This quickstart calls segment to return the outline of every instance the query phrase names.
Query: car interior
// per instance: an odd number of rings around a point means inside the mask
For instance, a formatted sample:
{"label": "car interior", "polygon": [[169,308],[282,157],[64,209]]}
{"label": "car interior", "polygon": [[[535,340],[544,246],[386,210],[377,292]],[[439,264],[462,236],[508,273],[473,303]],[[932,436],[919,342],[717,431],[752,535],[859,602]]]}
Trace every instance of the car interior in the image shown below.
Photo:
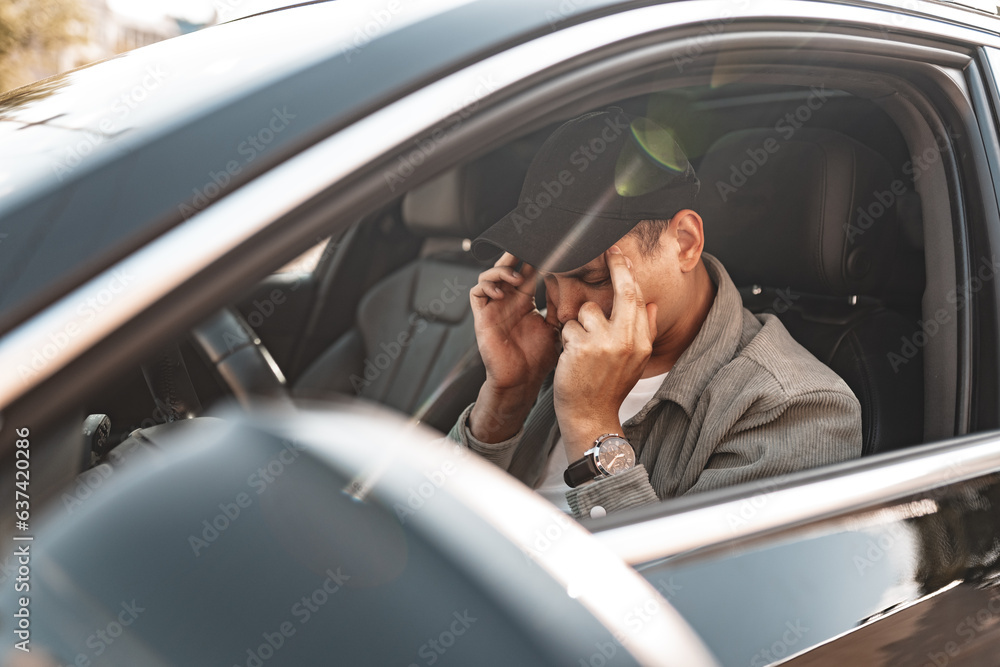
{"label": "car interior", "polygon": [[[798,341],[845,380],[862,403],[863,456],[890,451],[954,435],[958,317],[940,318],[931,332],[926,323],[942,307],[957,311],[947,289],[925,290],[928,284],[955,286],[955,248],[941,148],[934,152],[934,131],[893,94],[893,82],[859,81],[855,73],[759,72],[729,76],[718,66],[700,74],[640,73],[564,105],[498,139],[463,162],[405,191],[328,237],[316,241],[309,267],[276,272],[249,290],[227,310],[125,376],[86,410],[110,417],[109,434],[93,458],[94,462],[139,429],[189,416],[232,394],[246,400],[255,392],[307,401],[334,401],[346,394],[385,405],[445,433],[476,395],[485,375],[476,345],[468,292],[486,265],[471,256],[470,240],[516,205],[527,165],[545,138],[564,121],[586,111],[615,105],[667,128],[687,154],[701,181],[698,209],[704,221],[707,251],[722,260],[752,313],[774,313]],[[234,348],[253,348],[246,361],[233,354]]]}

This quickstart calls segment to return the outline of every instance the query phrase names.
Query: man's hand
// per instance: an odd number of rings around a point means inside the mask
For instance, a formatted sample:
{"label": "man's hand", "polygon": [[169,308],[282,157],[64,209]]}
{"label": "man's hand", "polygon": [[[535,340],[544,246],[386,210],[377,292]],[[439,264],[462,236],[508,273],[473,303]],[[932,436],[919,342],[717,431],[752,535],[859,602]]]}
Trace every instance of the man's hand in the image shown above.
{"label": "man's hand", "polygon": [[500,442],[517,433],[535,400],[542,382],[555,365],[559,354],[559,329],[544,319],[536,308],[534,300],[536,270],[526,264],[518,274],[514,269],[518,259],[506,252],[492,268],[482,273],[470,293],[478,346],[486,369],[487,377],[470,418],[470,425],[473,435],[484,442]]}
{"label": "man's hand", "polygon": [[562,330],[563,349],[557,365],[554,381],[554,401],[557,418],[570,462],[580,458],[600,434],[611,432],[621,433],[618,412],[624,400],[642,375],[652,351],[652,343],[656,336],[656,304],[646,304],[632,271],[631,262],[614,245],[605,255],[614,291],[614,300],[610,319],[606,318],[599,305],[593,302],[586,302],[580,307],[577,319],[566,323]]}

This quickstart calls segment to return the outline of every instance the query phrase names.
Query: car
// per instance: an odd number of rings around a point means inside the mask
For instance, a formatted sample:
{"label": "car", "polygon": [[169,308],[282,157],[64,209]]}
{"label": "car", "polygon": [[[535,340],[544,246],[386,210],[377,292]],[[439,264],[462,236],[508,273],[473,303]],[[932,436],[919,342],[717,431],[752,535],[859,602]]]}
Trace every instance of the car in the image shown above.
{"label": "car", "polygon": [[[4,613],[14,624],[2,658],[10,664],[354,664],[994,665],[1000,646],[1000,305],[1000,19],[991,3],[778,0],[307,2],[208,28],[18,89],[0,98],[0,449],[3,467]],[[795,338],[848,383],[862,404],[863,457],[577,522],[498,470],[442,440],[484,379],[467,294],[486,263],[472,255],[470,240],[516,204],[527,165],[546,136],[568,118],[613,105],[668,129],[698,170],[707,250],[723,261],[751,312],[776,314]]]}

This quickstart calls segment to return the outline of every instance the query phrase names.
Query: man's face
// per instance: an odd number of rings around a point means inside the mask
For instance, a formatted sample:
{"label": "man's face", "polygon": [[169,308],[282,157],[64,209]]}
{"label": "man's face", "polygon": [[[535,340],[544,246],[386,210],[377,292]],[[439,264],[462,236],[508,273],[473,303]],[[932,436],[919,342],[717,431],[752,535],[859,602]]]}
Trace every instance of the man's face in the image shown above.
{"label": "man's face", "polygon": [[[629,233],[615,243],[632,264],[632,273],[646,304],[656,304],[656,336],[654,352],[658,343],[668,348],[677,341],[689,343],[692,332],[696,333],[705,314],[705,297],[715,292],[701,261],[704,237],[702,220],[696,212],[686,209],[677,213],[660,235],[658,245],[653,252],[643,252],[638,237]],[[598,305],[609,320],[612,314],[615,293],[604,253],[579,269],[563,273],[538,272],[546,284],[547,321],[560,327],[572,320],[576,320],[581,306],[589,300]]]}
{"label": "man's face", "polygon": [[[567,321],[575,320],[582,304],[590,300],[600,306],[606,318],[610,318],[614,302],[614,289],[604,253],[579,269],[563,273],[540,273],[545,282],[548,312],[547,320],[562,327]],[[625,236],[616,243],[623,254],[631,260],[636,280],[647,303],[656,303],[661,310],[664,306],[659,302],[669,285],[675,282],[671,277],[669,263],[666,253],[662,251],[649,255],[640,252],[639,244],[633,236]]]}

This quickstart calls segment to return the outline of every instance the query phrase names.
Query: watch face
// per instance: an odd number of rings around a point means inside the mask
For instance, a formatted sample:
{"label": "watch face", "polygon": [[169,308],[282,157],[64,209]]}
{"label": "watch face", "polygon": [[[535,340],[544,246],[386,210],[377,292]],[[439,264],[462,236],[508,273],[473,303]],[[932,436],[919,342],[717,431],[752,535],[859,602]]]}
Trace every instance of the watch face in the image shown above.
{"label": "watch face", "polygon": [[602,442],[599,449],[598,456],[601,466],[611,474],[613,475],[632,468],[635,462],[635,456],[632,448],[628,441],[622,438],[609,438]]}

